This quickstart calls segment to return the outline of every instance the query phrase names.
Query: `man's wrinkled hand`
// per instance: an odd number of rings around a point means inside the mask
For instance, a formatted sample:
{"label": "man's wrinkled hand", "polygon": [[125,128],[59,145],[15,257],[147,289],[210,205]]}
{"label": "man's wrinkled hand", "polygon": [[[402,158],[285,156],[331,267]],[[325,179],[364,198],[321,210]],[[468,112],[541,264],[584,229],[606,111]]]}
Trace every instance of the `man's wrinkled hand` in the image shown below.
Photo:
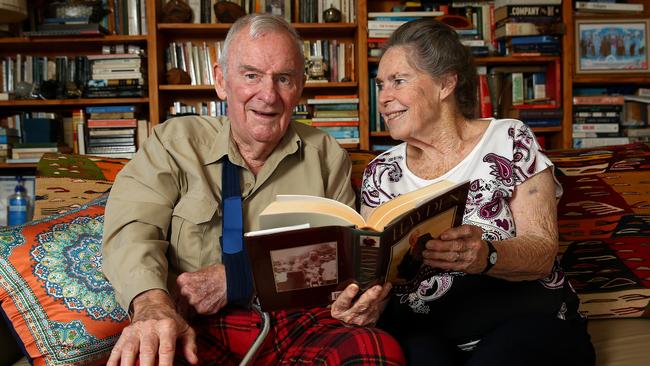
{"label": "man's wrinkled hand", "polygon": [[355,302],[354,300],[361,289],[355,284],[349,285],[338,297],[331,307],[331,316],[347,324],[361,326],[374,326],[385,307],[392,287],[391,283],[387,283],[383,285],[376,285],[365,291]]}
{"label": "man's wrinkled hand", "polygon": [[187,361],[193,364],[198,364],[196,340],[196,335],[194,331],[188,324],[176,311],[167,293],[161,290],[151,290],[138,295],[133,301],[134,314],[130,325],[125,327],[111,354],[106,366],[133,365],[138,358],[141,366],[149,366],[158,365],[162,366],[173,365],[177,341]]}
{"label": "man's wrinkled hand", "polygon": [[226,281],[226,276],[225,267],[221,264],[216,264],[194,272],[186,272],[179,275],[176,281],[180,295],[195,309],[198,314],[207,315],[215,314],[227,304]]}

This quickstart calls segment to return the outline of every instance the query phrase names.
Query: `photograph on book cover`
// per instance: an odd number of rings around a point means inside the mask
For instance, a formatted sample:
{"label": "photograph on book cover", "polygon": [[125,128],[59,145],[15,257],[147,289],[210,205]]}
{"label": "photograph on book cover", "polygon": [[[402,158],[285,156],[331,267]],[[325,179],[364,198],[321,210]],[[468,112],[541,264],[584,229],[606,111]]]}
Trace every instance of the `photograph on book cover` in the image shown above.
{"label": "photograph on book cover", "polygon": [[349,245],[351,241],[350,232],[343,227],[318,227],[286,232],[277,232],[271,239],[267,236],[246,237],[246,246],[254,276],[255,290],[262,307],[265,311],[326,305],[335,299],[351,280],[345,280],[354,278],[355,266],[353,248]]}
{"label": "photograph on book cover", "polygon": [[648,61],[648,33],[650,20],[644,19],[586,20],[576,20],[575,30],[576,38],[576,73],[588,74],[605,73],[609,74],[616,73],[646,73],[650,72]]}
{"label": "photograph on book cover", "polygon": [[423,263],[422,258],[422,252],[425,248],[426,242],[434,238],[438,238],[443,231],[453,225],[456,215],[457,207],[452,207],[434,218],[424,221],[415,227],[411,229],[409,233],[391,247],[390,262],[386,281],[391,282],[396,285],[402,285],[412,282]]}
{"label": "photograph on book cover", "polygon": [[270,251],[270,256],[272,263],[275,285],[277,293],[330,285],[338,283],[338,268],[337,245],[336,241],[323,243]]}

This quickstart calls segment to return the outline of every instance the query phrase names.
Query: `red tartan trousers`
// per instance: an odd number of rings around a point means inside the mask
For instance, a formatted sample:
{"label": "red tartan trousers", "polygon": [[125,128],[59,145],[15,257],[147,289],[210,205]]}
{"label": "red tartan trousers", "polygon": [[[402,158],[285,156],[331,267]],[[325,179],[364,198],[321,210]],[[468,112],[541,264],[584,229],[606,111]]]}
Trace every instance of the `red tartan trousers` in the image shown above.
{"label": "red tartan trousers", "polygon": [[[315,308],[295,311],[283,311],[271,313],[271,328],[258,354],[255,365],[351,365],[359,366],[372,365],[406,365],[404,356],[396,340],[387,333],[376,328],[362,327],[348,327],[331,317],[329,308]],[[199,365],[238,365],[260,331],[260,317],[252,311],[240,309],[227,309],[214,316],[200,317],[190,322],[197,334]],[[182,355],[177,352],[175,363],[179,365],[188,365]]]}

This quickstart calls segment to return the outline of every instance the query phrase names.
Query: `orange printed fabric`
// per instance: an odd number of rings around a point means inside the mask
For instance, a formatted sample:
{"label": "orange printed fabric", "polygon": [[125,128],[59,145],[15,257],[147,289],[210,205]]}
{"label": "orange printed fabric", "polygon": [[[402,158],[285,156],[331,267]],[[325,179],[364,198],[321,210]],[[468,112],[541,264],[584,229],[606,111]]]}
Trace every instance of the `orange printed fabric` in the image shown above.
{"label": "orange printed fabric", "polygon": [[106,196],[102,197],[67,213],[53,216],[23,225],[0,229],[0,296],[1,310],[13,329],[25,354],[35,366],[48,365],[92,365],[104,363],[123,328],[127,325],[127,314],[117,303],[112,286],[101,273],[102,260],[101,247]]}

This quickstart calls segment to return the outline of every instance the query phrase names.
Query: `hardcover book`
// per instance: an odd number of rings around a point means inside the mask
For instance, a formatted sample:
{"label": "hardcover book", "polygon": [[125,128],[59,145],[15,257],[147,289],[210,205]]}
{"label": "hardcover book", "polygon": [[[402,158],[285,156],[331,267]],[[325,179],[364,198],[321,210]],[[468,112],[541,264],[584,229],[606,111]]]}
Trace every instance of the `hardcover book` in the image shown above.
{"label": "hardcover book", "polygon": [[244,241],[252,269],[256,292],[263,311],[329,305],[349,283],[357,283],[363,291],[377,283],[391,282],[395,286],[417,287],[421,279],[416,276],[423,264],[421,254],[427,241],[438,237],[445,229],[461,225],[470,182],[455,183],[448,181],[442,181],[393,199],[377,207],[366,220],[354,210],[346,205],[330,199],[301,195],[278,196],[259,216],[261,230],[246,233]]}

